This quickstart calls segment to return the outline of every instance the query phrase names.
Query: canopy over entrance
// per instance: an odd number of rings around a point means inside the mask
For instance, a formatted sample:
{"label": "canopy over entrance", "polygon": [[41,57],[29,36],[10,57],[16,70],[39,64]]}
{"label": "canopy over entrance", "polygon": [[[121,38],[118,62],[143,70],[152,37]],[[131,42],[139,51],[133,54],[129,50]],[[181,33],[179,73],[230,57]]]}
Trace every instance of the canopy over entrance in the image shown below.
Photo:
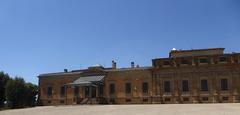
{"label": "canopy over entrance", "polygon": [[71,83],[70,83],[66,85],[81,86],[93,86],[102,85],[103,84],[103,80],[105,76],[106,75],[100,75],[96,76],[91,76],[81,77],[77,79]]}

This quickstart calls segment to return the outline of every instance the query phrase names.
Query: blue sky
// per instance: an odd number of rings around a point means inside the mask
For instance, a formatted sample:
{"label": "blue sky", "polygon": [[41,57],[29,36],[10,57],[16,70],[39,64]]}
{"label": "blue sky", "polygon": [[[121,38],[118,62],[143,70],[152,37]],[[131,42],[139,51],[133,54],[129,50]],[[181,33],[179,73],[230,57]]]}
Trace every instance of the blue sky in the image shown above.
{"label": "blue sky", "polygon": [[37,75],[41,73],[56,72],[61,71],[65,68],[72,70],[85,68],[95,64],[101,64],[107,67],[111,66],[111,60],[117,60],[117,67],[129,67],[132,60],[141,66],[151,66],[151,59],[161,57],[167,57],[169,51],[173,48],[182,49],[220,47],[225,47],[227,52],[240,52],[240,0],[0,0],[0,69],[8,73],[12,76],[23,76],[27,82],[38,83]]}

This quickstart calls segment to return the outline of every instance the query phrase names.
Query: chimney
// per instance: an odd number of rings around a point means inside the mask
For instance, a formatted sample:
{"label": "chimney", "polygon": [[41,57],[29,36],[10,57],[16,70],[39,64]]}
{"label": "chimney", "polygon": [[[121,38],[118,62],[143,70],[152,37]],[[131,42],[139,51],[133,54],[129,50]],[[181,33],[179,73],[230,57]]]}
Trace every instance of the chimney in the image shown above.
{"label": "chimney", "polygon": [[68,69],[64,69],[64,72],[67,73],[68,71]]}
{"label": "chimney", "polygon": [[113,59],[112,62],[112,69],[116,69],[116,63]]}
{"label": "chimney", "polygon": [[135,66],[138,68],[141,66],[137,65]]}
{"label": "chimney", "polygon": [[134,68],[134,62],[131,62],[131,68]]}

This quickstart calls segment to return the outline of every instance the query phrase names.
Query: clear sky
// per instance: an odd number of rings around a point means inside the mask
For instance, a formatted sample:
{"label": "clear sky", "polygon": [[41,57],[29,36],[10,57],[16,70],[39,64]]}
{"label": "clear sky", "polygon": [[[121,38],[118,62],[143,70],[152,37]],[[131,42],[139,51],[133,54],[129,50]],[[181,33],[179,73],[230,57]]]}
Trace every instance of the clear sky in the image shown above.
{"label": "clear sky", "polygon": [[64,67],[70,70],[77,69],[82,69],[95,64],[101,64],[107,67],[111,66],[111,61],[116,59],[118,67],[129,67],[132,60],[141,66],[151,66],[151,59],[161,57],[167,57],[169,52],[172,48],[183,49],[190,49],[220,47],[225,47],[227,52],[240,52],[240,0],[0,0],[0,69],[14,77],[16,75],[24,77],[27,82],[38,83],[37,75],[43,73],[63,71]]}

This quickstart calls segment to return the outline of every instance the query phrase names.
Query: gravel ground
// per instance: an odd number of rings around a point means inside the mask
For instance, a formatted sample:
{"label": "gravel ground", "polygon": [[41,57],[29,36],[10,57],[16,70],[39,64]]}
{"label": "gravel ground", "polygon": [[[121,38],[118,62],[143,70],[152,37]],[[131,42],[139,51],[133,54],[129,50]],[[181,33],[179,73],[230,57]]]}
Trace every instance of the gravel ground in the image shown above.
{"label": "gravel ground", "polygon": [[233,103],[231,104],[166,104],[134,105],[86,105],[80,106],[82,105],[74,106],[47,106],[31,108],[10,110],[0,111],[0,115],[240,115],[240,104]]}

